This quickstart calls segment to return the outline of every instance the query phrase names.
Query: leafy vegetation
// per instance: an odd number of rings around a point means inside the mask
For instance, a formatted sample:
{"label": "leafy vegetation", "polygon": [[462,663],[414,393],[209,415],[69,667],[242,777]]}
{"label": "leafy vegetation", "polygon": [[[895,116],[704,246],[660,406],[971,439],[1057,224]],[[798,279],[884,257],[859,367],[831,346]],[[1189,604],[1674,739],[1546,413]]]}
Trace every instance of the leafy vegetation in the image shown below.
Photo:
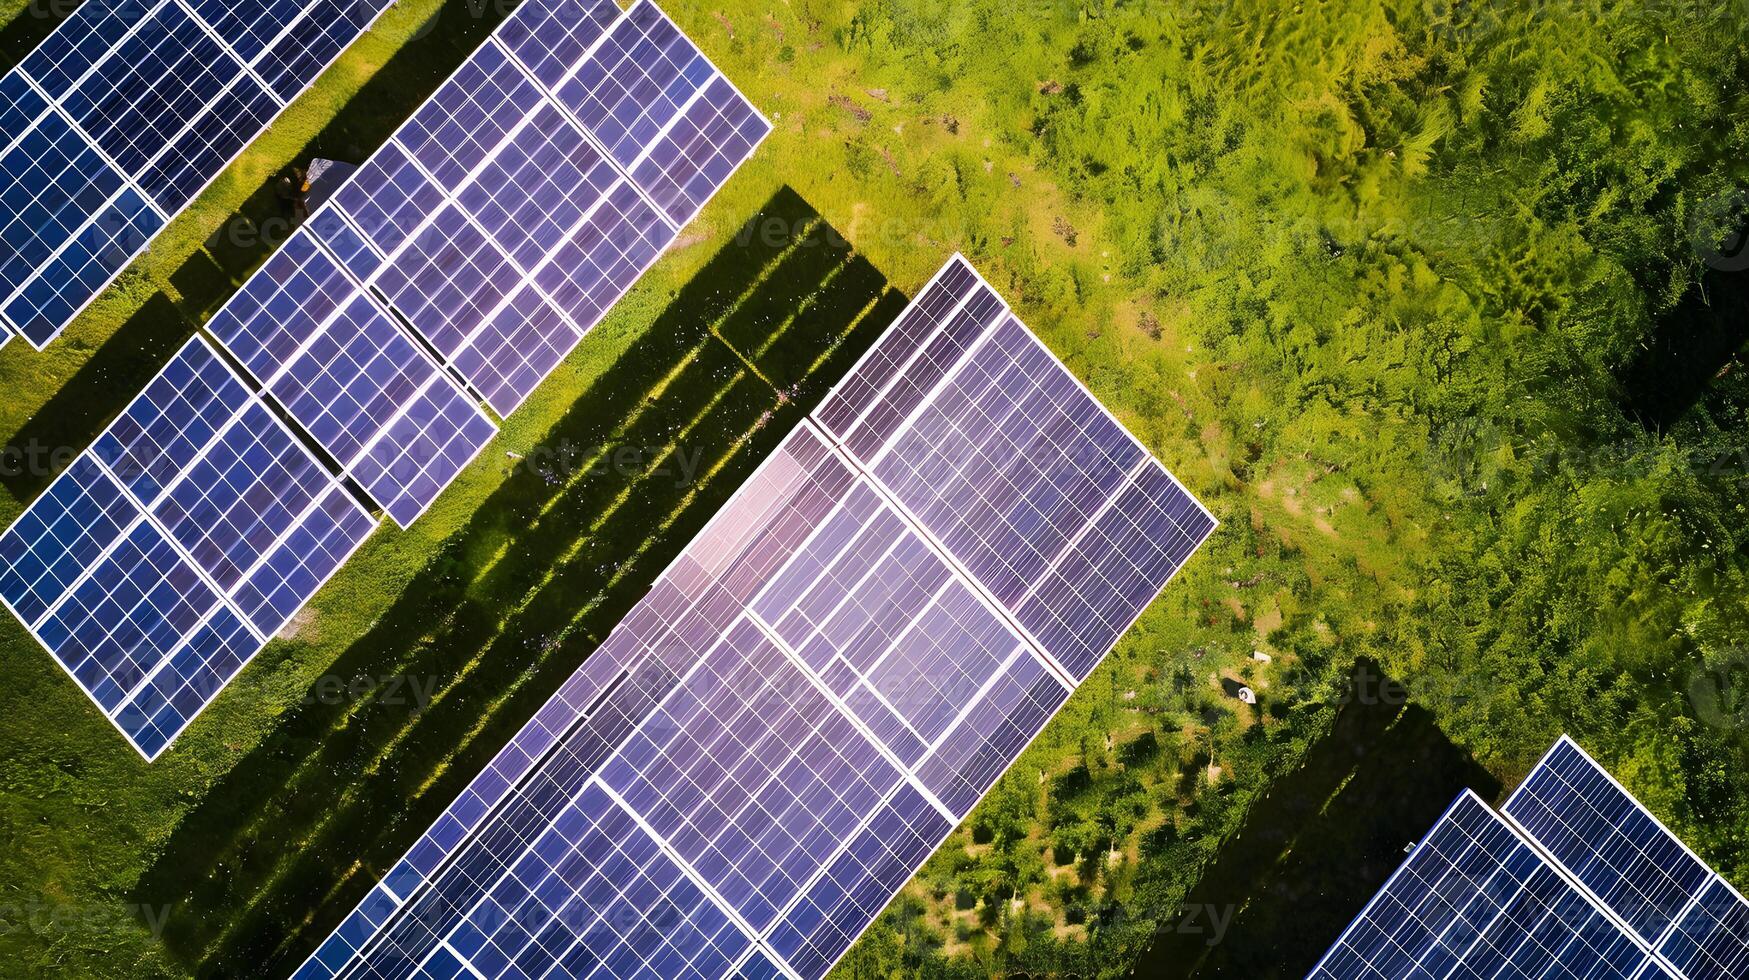
{"label": "leafy vegetation", "polygon": [[[828,385],[857,341],[891,317],[888,285],[914,290],[957,248],[983,269],[1073,370],[1224,519],[1218,535],[839,969],[843,976],[1123,975],[1178,912],[1241,879],[1267,891],[1348,813],[1377,775],[1322,779],[1354,664],[1367,657],[1406,684],[1436,730],[1509,786],[1563,730],[1571,731],[1727,876],[1749,881],[1749,625],[1744,265],[1727,245],[1744,218],[1746,31],[1741,6],[1672,0],[1451,4],[1406,0],[791,1],[673,2],[670,11],[777,124],[758,157],[419,527],[382,534],[159,764],[143,767],[22,630],[0,627],[9,678],[0,699],[0,974],[107,976],[274,973],[307,950],[564,672],[799,409],[788,388]],[[0,428],[9,442],[80,447],[271,246],[221,234],[239,208],[257,228],[272,214],[267,178],[310,154],[362,158],[492,26],[493,7],[406,0],[188,212],[50,352],[0,351]],[[504,461],[566,436],[699,446],[713,462],[698,494],[679,494],[641,477],[547,483]],[[332,706],[310,698],[324,674],[429,673],[447,694],[422,714],[367,698]],[[46,478],[7,477],[6,521]],[[528,624],[553,645],[521,650],[501,637]],[[796,241],[837,235],[841,243],[803,254]],[[1237,919],[1267,930],[1267,905]],[[1248,879],[1219,857],[1250,855]]]}

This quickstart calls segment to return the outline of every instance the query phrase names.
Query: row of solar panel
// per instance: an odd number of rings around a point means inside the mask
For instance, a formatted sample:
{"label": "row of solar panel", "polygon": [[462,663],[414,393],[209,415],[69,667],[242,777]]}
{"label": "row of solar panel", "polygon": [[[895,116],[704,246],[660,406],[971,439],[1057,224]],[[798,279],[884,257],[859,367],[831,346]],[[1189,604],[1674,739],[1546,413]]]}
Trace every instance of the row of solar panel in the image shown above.
{"label": "row of solar panel", "polygon": [[[514,409],[658,256],[678,229],[752,151],[769,127],[652,4],[623,13],[609,0],[526,0],[450,82],[244,286],[208,326],[271,400],[403,528],[413,523],[495,435],[496,426],[452,372],[504,414]],[[249,625],[257,642],[285,622],[265,622],[225,566],[194,579],[144,538],[129,552],[134,514],[83,536],[65,534],[105,493],[90,465],[80,465],[29,510],[12,532],[20,542],[13,609],[56,655],[148,758],[155,757],[256,649],[178,691],[178,709],[144,730],[115,698],[153,680],[201,621],[136,597],[161,575],[203,614],[223,594],[245,615],[215,626]],[[615,87],[614,118],[641,118],[649,150],[674,149],[680,156],[651,172],[650,187],[683,186],[696,196],[663,212],[547,92],[529,81],[531,73],[598,78],[592,93]],[[159,524],[197,524],[236,506],[256,507],[249,540],[280,536],[304,549],[293,557],[313,562],[350,552],[301,526],[302,512],[268,507],[293,475],[270,467],[240,481],[201,482],[206,499],[165,501],[134,491]],[[110,634],[101,620],[119,607],[176,616],[170,625]],[[233,28],[296,12],[215,4],[207,13]],[[288,615],[319,583],[306,577],[261,599]],[[202,565],[223,564],[227,556],[184,543],[181,557]],[[75,655],[73,641],[94,629],[103,633],[100,651]],[[263,27],[242,44],[244,51],[270,51],[272,30]],[[254,428],[277,422],[252,393]],[[202,437],[213,434],[199,418],[167,414]],[[206,444],[191,433],[178,458],[189,458]],[[280,555],[260,574],[294,574]],[[79,601],[63,601],[57,588],[80,582]],[[632,142],[608,120],[600,124],[631,152]],[[243,650],[248,642],[231,629],[227,650]],[[689,119],[720,121],[689,129]],[[70,519],[55,508],[78,507]]]}
{"label": "row of solar panel", "polygon": [[87,0],[0,82],[0,310],[0,345],[16,333],[42,349],[257,135],[387,8],[385,0],[304,0],[290,4],[253,0]]}
{"label": "row of solar panel", "polygon": [[[298,977],[822,977],[1063,704],[1067,696],[1214,527],[1213,519],[1123,430],[956,256],[814,416],[793,432],[573,676],[303,966]],[[1037,561],[1040,590],[1011,587],[1012,563]],[[990,561],[1020,527],[1032,529],[1027,550]],[[914,484],[911,472],[926,472],[950,499],[935,500]]]}
{"label": "row of solar panel", "polygon": [[156,757],[370,535],[376,522],[202,340],[194,339],[100,437],[0,539],[0,597],[147,760]]}
{"label": "row of solar panel", "polygon": [[1315,968],[1312,980],[1396,980],[1486,976],[1583,977],[1601,980],[1733,980],[1749,975],[1749,902],[1687,849],[1571,740],[1563,737],[1507,802],[1503,820],[1471,793],[1464,793]]}
{"label": "row of solar panel", "polygon": [[[703,204],[769,132],[769,126],[654,5],[645,1],[622,14],[610,0],[525,3],[209,324],[210,330],[401,526],[411,524],[497,430],[474,403],[482,399],[503,418],[514,411],[641,276]],[[673,158],[649,168],[652,153]]]}

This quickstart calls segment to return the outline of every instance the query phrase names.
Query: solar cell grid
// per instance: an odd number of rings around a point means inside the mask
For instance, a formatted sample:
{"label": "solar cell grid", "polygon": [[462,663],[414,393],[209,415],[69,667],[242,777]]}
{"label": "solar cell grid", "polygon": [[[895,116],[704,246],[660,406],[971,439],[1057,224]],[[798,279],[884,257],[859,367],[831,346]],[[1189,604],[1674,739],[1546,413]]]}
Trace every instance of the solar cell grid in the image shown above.
{"label": "solar cell grid", "polygon": [[219,35],[227,40],[233,51],[247,61],[252,61],[270,46],[306,9],[304,4],[276,2],[272,0],[190,0],[190,8]]}
{"label": "solar cell grid", "polygon": [[367,447],[437,377],[437,369],[420,353],[409,338],[367,297],[359,295],[327,322],[269,387],[269,391],[323,448],[344,467],[352,466]]}
{"label": "solar cell grid", "polygon": [[438,212],[428,228],[408,241],[406,247],[385,265],[376,283],[391,302],[441,354],[451,357],[478,325],[516,289],[522,276],[505,256],[456,205],[448,205]]}
{"label": "solar cell grid", "polygon": [[351,464],[351,473],[403,529],[411,526],[496,435],[497,427],[461,389],[443,375],[437,375],[383,430],[379,438]]}
{"label": "solar cell grid", "polygon": [[261,636],[275,636],[292,617],[376,530],[376,521],[343,487],[335,486],[312,504],[281,540],[276,549],[265,554],[232,595],[238,608]]}
{"label": "solar cell grid", "polygon": [[382,254],[388,255],[419,228],[427,216],[441,206],[444,200],[443,192],[417,167],[404,149],[392,140],[370,157],[335,194],[334,203]]}
{"label": "solar cell grid", "polygon": [[59,99],[73,88],[74,84],[112,51],[136,26],[161,10],[165,3],[135,0],[86,0],[58,27],[21,62],[21,69],[37,81],[51,98]]}
{"label": "solar cell grid", "polygon": [[605,197],[618,180],[616,168],[555,108],[549,105],[538,109],[458,196],[460,203],[492,235],[495,242],[525,270],[533,270],[576,227],[590,207]]}
{"label": "solar cell grid", "polygon": [[165,4],[143,21],[129,38],[61,100],[64,109],[126,173],[137,174],[194,119],[243,75],[244,68],[178,4]]}
{"label": "solar cell grid", "polygon": [[308,225],[295,233],[208,323],[208,329],[260,382],[271,383],[299,354],[305,342],[321,333],[323,325],[336,311],[355,302],[358,287],[317,244]]}
{"label": "solar cell grid", "polygon": [[308,6],[305,16],[295,22],[254,64],[256,73],[267,80],[268,84],[283,102],[290,103],[305,89],[361,34],[391,5],[385,0],[317,0]]}
{"label": "solar cell grid", "polygon": [[553,91],[590,48],[620,16],[620,8],[611,0],[553,0],[540,3],[523,3],[497,32],[498,41],[548,89]]}
{"label": "solar cell grid", "polygon": [[37,628],[38,638],[107,714],[115,712],[129,693],[181,645],[219,602],[219,597],[152,522],[140,519]]}
{"label": "solar cell grid", "polygon": [[560,99],[623,167],[630,168],[680,113],[689,100],[716,72],[678,28],[651,2],[638,2],[610,31],[592,56],[578,65],[572,76],[556,89]]}
{"label": "solar cell grid", "polygon": [[225,164],[267,126],[282,106],[258,82],[247,76],[239,76],[223,93],[215,96],[140,174],[139,182],[164,212],[176,212],[195,196]]}
{"label": "solar cell grid", "polygon": [[149,761],[159,756],[258,651],[262,644],[229,606],[216,606],[210,619],[198,627],[188,641],[167,660],[114,712],[113,722]]}
{"label": "solar cell grid", "polygon": [[[540,819],[576,804],[593,820],[620,809],[708,900],[675,922],[733,921],[738,942],[700,976],[759,975],[778,966],[810,979],[823,975],[1066,700],[1071,687],[1017,631],[982,585],[967,577],[880,484],[810,422],[803,422],[698,536],[558,696],[541,711],[299,973],[298,977],[405,977],[432,957],[492,979],[585,968],[603,977],[682,970],[655,945],[671,912],[650,889],[628,896],[633,940],[619,959],[602,951],[568,965],[542,936],[564,939],[545,915],[561,906],[541,899],[548,868],[573,889],[583,868],[542,859]],[[1079,440],[1143,458],[1133,442],[1099,443],[1100,418],[1060,431],[1058,447]],[[1119,499],[1080,514],[1087,527],[1111,510],[1146,510],[1151,502]],[[1517,919],[1531,932],[1556,930],[1531,908]],[[1022,381],[1062,399],[1051,376]],[[545,842],[555,857],[572,833]],[[506,928],[531,911],[537,926]],[[462,920],[489,907],[485,922]]]}
{"label": "solar cell grid", "polygon": [[[0,159],[0,239],[8,247],[0,256],[0,290],[9,296],[32,281],[35,271],[43,265],[123,188],[125,181],[61,115],[51,112],[42,116]],[[28,323],[14,318],[22,326]]]}
{"label": "solar cell grid", "polygon": [[0,539],[0,596],[18,619],[33,629],[141,513],[121,488],[94,460],[82,456],[57,478]]}
{"label": "solar cell grid", "polygon": [[157,211],[131,187],[124,187],[109,203],[99,208],[91,219],[20,289],[5,307],[5,315],[18,327],[20,334],[39,350],[52,341],[79,310],[83,309],[113,277],[139,254],[165,223]]}
{"label": "solar cell grid", "polygon": [[185,346],[94,443],[92,452],[143,506],[152,506],[216,436],[253,401],[247,389],[203,342],[193,342]]}
{"label": "solar cell grid", "polygon": [[583,334],[533,286],[525,286],[455,353],[453,362],[499,416],[508,418],[579,342]]}
{"label": "solar cell grid", "polygon": [[1731,980],[1749,975],[1749,903],[1723,880],[1716,877],[1676,924],[1658,951],[1691,980]]}
{"label": "solar cell grid", "polygon": [[457,187],[531,112],[545,103],[542,93],[492,39],[487,41],[432,96],[396,134],[395,139],[432,177],[439,187]]}
{"label": "solar cell grid", "polygon": [[328,474],[263,405],[256,403],[248,408],[234,425],[221,434],[153,510],[153,515],[222,589],[232,592],[332,482]]}
{"label": "solar cell grid", "polygon": [[1562,739],[1507,802],[1503,811],[1648,943],[1656,943],[1709,880],[1711,872],[1570,740]]}
{"label": "solar cell grid", "polygon": [[0,215],[0,306],[6,327],[43,349],[139,253],[168,220],[201,190],[387,6],[377,0],[322,0],[304,5],[116,0],[87,0],[0,82]]}
{"label": "solar cell grid", "polygon": [[1554,976],[1625,980],[1635,977],[1646,957],[1643,950],[1555,872],[1474,794],[1466,793],[1459,798],[1315,968],[1310,980],[1431,980],[1453,976]]}
{"label": "solar cell grid", "polygon": [[594,327],[675,238],[675,232],[627,182],[617,183],[602,202],[533,276],[533,281],[585,332]]}
{"label": "solar cell grid", "polygon": [[670,130],[648,148],[646,157],[630,169],[633,177],[677,226],[685,226],[770,132],[771,127],[724,77],[718,75],[705,86],[700,96],[689,105]]}
{"label": "solar cell grid", "polygon": [[31,123],[47,109],[48,103],[31,85],[21,72],[14,70],[0,76],[0,150],[4,150],[26,132]]}

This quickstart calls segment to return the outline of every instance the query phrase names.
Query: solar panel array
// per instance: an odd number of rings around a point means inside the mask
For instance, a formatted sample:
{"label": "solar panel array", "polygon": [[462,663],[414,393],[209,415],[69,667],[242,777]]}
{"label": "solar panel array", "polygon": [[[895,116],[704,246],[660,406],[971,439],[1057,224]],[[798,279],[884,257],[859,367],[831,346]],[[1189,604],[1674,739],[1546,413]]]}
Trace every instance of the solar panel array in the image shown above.
{"label": "solar panel array", "polygon": [[[822,977],[1065,702],[1079,682],[1215,526],[1212,518],[1071,377],[960,257],[955,257],[815,416],[802,423],[657,581],[650,592],[297,973],[306,978],[519,977]],[[1016,589],[988,549],[1018,522],[1040,521],[1025,560],[1041,558],[1038,590]],[[926,468],[956,499],[925,499],[901,467]],[[873,453],[868,431],[900,449]]]}
{"label": "solar panel array", "polygon": [[[402,527],[412,524],[497,433],[479,402],[512,412],[628,289],[769,132],[769,125],[652,3],[621,12],[610,0],[525,0],[463,67],[255,274],[207,326],[263,392],[258,396],[202,343],[193,344],[2,539],[0,596],[144,756],[154,759],[367,536],[375,522],[281,423],[280,410]],[[60,31],[0,87],[5,121],[73,134],[63,156],[98,173],[116,161],[169,173],[158,148],[215,110],[170,83],[199,78],[196,93],[293,92],[343,46],[358,6],[179,1],[138,8],[91,0],[74,16],[83,36]],[[104,109],[81,81],[93,71],[131,97]],[[38,229],[62,211],[21,200],[23,229]],[[112,132],[129,143],[80,149],[75,135]],[[36,166],[48,158],[37,134],[12,139]],[[170,182],[142,176],[161,218]],[[224,119],[237,126],[248,117],[220,98]]]}
{"label": "solar panel array", "polygon": [[376,522],[203,340],[195,339],[184,348],[114,423],[51,486],[0,539],[0,598],[143,756],[154,759],[374,531]]}
{"label": "solar panel array", "polygon": [[1686,848],[1570,739],[1563,737],[1507,802],[1503,819],[1466,790],[1311,973],[1312,980],[1434,980],[1496,976],[1644,980],[1725,980],[1749,975],[1749,903]]}
{"label": "solar panel array", "polygon": [[0,329],[0,345],[17,332],[41,350],[258,134],[388,7],[382,0],[304,0],[274,4],[261,0],[86,0],[44,42],[0,80]]}
{"label": "solar panel array", "polygon": [[409,526],[497,432],[481,401],[503,418],[515,410],[626,292],[769,132],[770,126],[651,2],[622,12],[609,0],[531,0],[523,4],[211,321],[210,330],[402,527]]}
{"label": "solar panel array", "polygon": [[1664,958],[1670,977],[1692,980],[1719,980],[1749,976],[1749,903],[1687,848],[1571,739],[1563,738],[1508,800],[1502,811],[1607,909]]}

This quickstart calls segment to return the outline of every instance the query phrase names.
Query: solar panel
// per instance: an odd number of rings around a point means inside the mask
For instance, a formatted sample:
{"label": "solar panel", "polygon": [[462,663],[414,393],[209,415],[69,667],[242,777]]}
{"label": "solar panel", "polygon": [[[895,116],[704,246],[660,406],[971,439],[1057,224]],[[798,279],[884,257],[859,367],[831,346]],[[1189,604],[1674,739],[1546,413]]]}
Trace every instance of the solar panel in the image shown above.
{"label": "solar panel", "polygon": [[41,350],[247,145],[387,6],[377,0],[308,0],[294,4],[158,0],[87,0],[0,82],[0,204],[6,217],[0,224],[0,342],[16,331]]}
{"label": "solar panel", "polygon": [[[215,318],[209,328],[289,412],[404,527],[416,519],[497,431],[491,420],[469,406],[471,393],[503,417],[514,411],[654,262],[693,213],[752,151],[770,128],[652,4],[640,4],[622,15],[609,0],[524,3],[286,245]],[[700,142],[696,160],[676,150],[656,170],[691,189],[690,204],[660,210],[550,87],[605,66],[610,47],[617,66],[648,35],[709,91],[667,93],[675,113],[707,101],[736,118],[746,138]]]}
{"label": "solar panel", "polygon": [[[1471,793],[1465,792],[1326,955],[1312,975],[1314,979],[1528,976],[1636,977],[1642,980],[1720,980],[1744,976],[1749,967],[1749,902],[1687,850],[1569,738],[1563,737],[1513,794],[1498,817]],[[1522,894],[1535,892],[1543,910],[1527,917]]]}
{"label": "solar panel", "polygon": [[1749,976],[1749,902],[1725,881],[1716,877],[1674,926],[1658,951],[1675,967],[1692,980],[1727,980]]}
{"label": "solar panel", "polygon": [[1310,980],[1442,980],[1447,977],[1584,977],[1599,980],[1628,980],[1637,976],[1649,956],[1637,943],[1590,902],[1473,793],[1464,792],[1310,974]]}
{"label": "solar panel", "polygon": [[[1064,703],[1075,685],[1023,631],[985,585],[965,571],[880,479],[810,419],[791,433],[590,658],[299,971],[302,978],[469,976],[822,977]],[[1058,393],[1054,375],[1041,367],[1009,383]],[[1147,512],[1152,503],[1117,496],[1104,507]],[[942,278],[970,270],[957,257]]]}
{"label": "solar panel", "polygon": [[1665,958],[1671,976],[1696,980],[1742,976],[1749,967],[1749,904],[1654,817],[1570,738],[1562,737],[1509,799],[1504,808],[1506,815],[1585,888]]}
{"label": "solar panel", "polygon": [[1213,520],[1012,314],[969,265],[956,257],[820,408],[820,421],[1001,603],[1073,677],[1083,679],[1213,527]]}
{"label": "solar panel", "polygon": [[0,597],[147,760],[156,757],[373,532],[376,522],[202,340],[193,339],[0,540]]}
{"label": "solar panel", "polygon": [[1649,943],[1656,943],[1707,884],[1712,872],[1570,740],[1563,738],[1510,797],[1503,810],[1531,838]]}

